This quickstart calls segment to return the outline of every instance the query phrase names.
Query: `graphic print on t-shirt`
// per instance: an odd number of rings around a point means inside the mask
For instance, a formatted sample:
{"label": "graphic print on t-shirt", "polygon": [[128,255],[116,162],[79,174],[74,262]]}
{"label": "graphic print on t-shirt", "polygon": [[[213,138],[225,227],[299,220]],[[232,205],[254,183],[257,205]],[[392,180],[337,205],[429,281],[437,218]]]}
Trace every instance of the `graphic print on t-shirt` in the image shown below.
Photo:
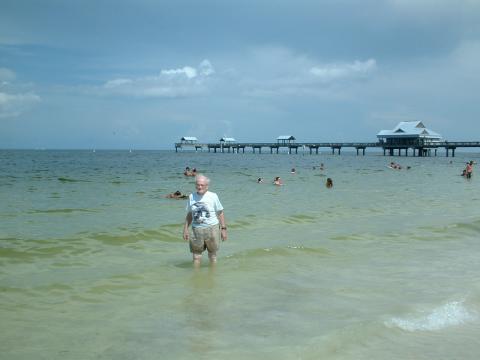
{"label": "graphic print on t-shirt", "polygon": [[192,213],[194,222],[199,224],[204,223],[209,217],[210,219],[210,213],[206,204],[202,202],[197,202],[192,205]]}

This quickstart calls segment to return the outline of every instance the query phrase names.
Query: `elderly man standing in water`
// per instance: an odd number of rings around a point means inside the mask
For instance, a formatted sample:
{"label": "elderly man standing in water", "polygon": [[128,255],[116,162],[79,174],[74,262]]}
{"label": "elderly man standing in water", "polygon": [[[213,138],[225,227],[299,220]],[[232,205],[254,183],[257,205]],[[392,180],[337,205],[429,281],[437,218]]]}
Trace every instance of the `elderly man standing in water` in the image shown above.
{"label": "elderly man standing in water", "polygon": [[[220,237],[223,241],[227,241],[227,229],[222,205],[216,193],[208,191],[210,179],[203,175],[198,174],[195,179],[196,192],[189,195],[187,206],[187,213],[184,226],[183,237],[185,241],[189,241],[190,250],[193,255],[193,262],[195,266],[200,266],[202,255],[206,248],[208,252],[209,259],[212,264],[216,262],[216,254],[219,247]],[[189,229],[190,223],[192,226],[193,237],[190,237]]]}

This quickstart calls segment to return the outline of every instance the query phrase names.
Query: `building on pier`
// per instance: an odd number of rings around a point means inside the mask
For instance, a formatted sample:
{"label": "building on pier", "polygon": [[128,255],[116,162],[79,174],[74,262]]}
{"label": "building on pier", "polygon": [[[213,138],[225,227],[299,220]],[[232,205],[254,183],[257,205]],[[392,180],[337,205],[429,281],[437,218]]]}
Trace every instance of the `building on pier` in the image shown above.
{"label": "building on pier", "polygon": [[290,135],[282,135],[278,137],[277,138],[277,144],[284,146],[287,146],[295,143],[296,138],[294,136]]}
{"label": "building on pier", "polygon": [[434,131],[427,129],[421,121],[405,121],[400,123],[392,130],[382,130],[377,134],[377,138],[386,145],[413,146],[435,144],[442,140],[442,136]]}
{"label": "building on pier", "polygon": [[194,144],[198,143],[198,139],[195,137],[185,136],[181,138],[181,144],[190,145],[196,145]]}
{"label": "building on pier", "polygon": [[232,144],[236,143],[236,142],[235,138],[227,137],[223,137],[219,140],[220,142],[220,143],[225,145]]}
{"label": "building on pier", "polygon": [[199,143],[197,137],[185,136],[180,139],[180,143],[175,143],[175,151],[178,152],[178,149],[182,150],[185,148],[192,148],[196,151],[200,150],[201,151],[204,145]]}
{"label": "building on pier", "polygon": [[400,156],[402,150],[405,150],[405,154],[408,155],[408,149],[412,148],[414,152],[417,151],[419,156],[423,156],[427,155],[431,148],[436,148],[442,140],[442,136],[439,134],[425,127],[425,125],[420,121],[405,121],[397,124],[397,126],[392,130],[381,130],[377,135],[380,144],[383,148],[384,152],[389,151],[391,156],[397,149]]}

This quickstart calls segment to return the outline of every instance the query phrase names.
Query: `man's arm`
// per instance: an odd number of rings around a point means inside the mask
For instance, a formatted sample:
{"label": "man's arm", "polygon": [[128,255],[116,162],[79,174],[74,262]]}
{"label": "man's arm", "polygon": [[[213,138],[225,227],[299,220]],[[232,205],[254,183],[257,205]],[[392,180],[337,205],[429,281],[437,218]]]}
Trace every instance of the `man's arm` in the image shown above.
{"label": "man's arm", "polygon": [[223,241],[226,241],[228,237],[227,234],[227,227],[225,218],[224,213],[225,212],[221,211],[217,214],[217,218],[218,217],[221,229],[221,237]]}
{"label": "man's arm", "polygon": [[189,240],[189,227],[192,222],[192,213],[190,212],[188,212],[186,216],[184,225],[183,236],[184,240],[187,241]]}

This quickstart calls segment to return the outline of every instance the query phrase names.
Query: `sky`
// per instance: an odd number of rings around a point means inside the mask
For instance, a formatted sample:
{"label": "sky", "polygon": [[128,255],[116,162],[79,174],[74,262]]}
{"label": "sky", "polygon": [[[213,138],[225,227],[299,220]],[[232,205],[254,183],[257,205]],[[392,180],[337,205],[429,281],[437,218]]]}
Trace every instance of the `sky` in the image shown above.
{"label": "sky", "polygon": [[298,142],[375,141],[379,130],[394,128],[399,121],[418,121],[450,141],[480,141],[480,0],[201,0],[0,0],[0,148],[59,149],[172,149],[182,136],[195,136],[202,142],[217,142],[222,136],[232,137],[241,142],[274,142],[279,135],[294,135]]}

